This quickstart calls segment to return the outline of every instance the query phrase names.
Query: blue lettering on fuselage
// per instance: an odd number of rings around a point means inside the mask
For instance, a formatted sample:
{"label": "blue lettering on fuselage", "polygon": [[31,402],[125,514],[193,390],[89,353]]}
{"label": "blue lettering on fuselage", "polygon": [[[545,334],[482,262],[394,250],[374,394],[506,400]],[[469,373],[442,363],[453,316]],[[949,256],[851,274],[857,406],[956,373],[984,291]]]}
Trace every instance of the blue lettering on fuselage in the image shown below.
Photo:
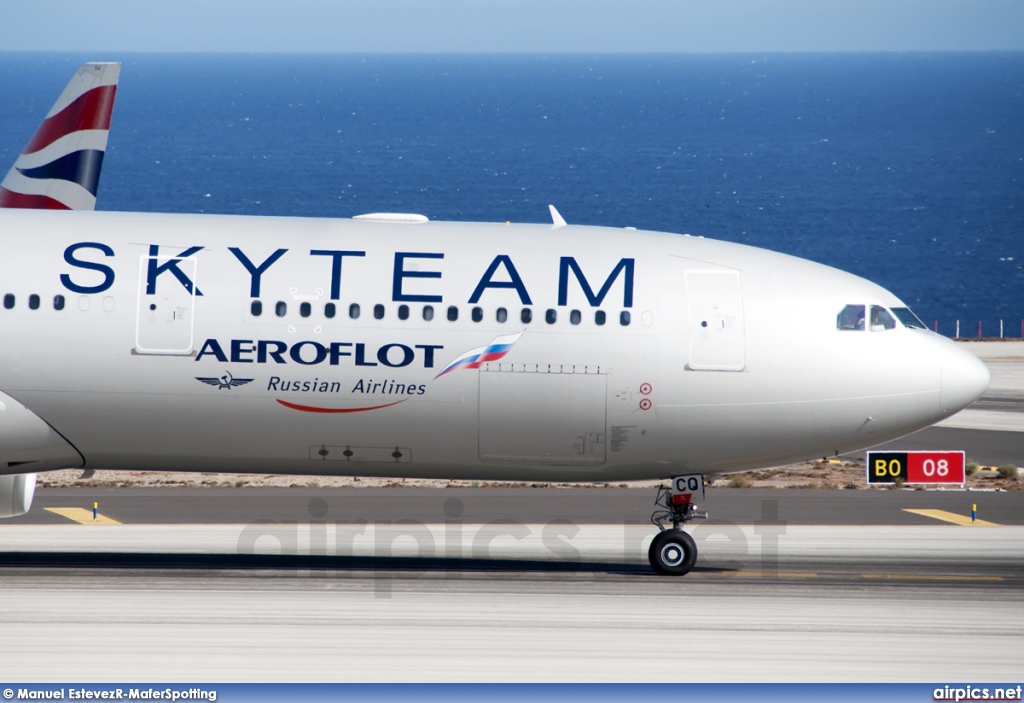
{"label": "blue lettering on fuselage", "polygon": [[[491,263],[479,282],[468,301],[471,305],[478,303],[485,290],[489,288],[510,288],[516,290],[520,298],[521,303],[525,305],[531,305],[532,301],[522,279],[508,255],[498,255]],[[499,266],[504,268],[506,273],[510,280],[506,281],[493,281]]]}
{"label": "blue lettering on fuselage", "polygon": [[89,286],[75,283],[68,274],[60,274],[60,281],[70,291],[82,294],[96,294],[107,290],[112,287],[115,279],[115,273],[113,269],[106,265],[78,259],[75,255],[80,249],[95,249],[101,252],[105,257],[114,257],[114,250],[105,244],[92,242],[79,242],[66,248],[64,254],[64,260],[73,267],[99,272],[104,275],[104,280],[97,285]]}
{"label": "blue lettering on fuselage", "polygon": [[434,368],[437,351],[443,349],[443,345],[390,343],[377,346],[359,342],[337,342],[325,343],[309,340],[300,341],[292,344],[276,340],[233,339],[225,344],[214,338],[205,340],[194,360],[211,357],[222,363],[295,364],[310,366],[326,363],[332,366],[338,366],[344,358],[350,358],[356,366],[381,366],[395,368],[422,365],[422,368]]}
{"label": "blue lettering on fuselage", "polygon": [[606,279],[596,295],[574,257],[563,256],[560,260],[558,294],[558,306],[564,306],[568,305],[568,295],[569,273],[573,273],[590,305],[594,307],[600,306],[614,282],[622,271],[624,280],[623,307],[628,308],[633,306],[634,259],[630,258],[621,259]]}
{"label": "blue lettering on fuselage", "polygon": [[316,250],[311,250],[309,255],[316,256],[330,256],[332,260],[331,300],[340,300],[340,295],[342,268],[342,260],[345,256],[364,257],[365,251]]}
{"label": "blue lettering on fuselage", "polygon": [[442,302],[442,295],[415,294],[404,292],[403,287],[403,281],[407,278],[442,278],[442,273],[438,271],[405,270],[405,262],[406,258],[441,259],[445,258],[443,253],[427,253],[395,252],[394,259],[392,295],[392,301],[417,302]]}
{"label": "blue lettering on fuselage", "polygon": [[[575,289],[591,307],[602,307],[613,288],[618,289],[621,281],[622,306],[630,309],[634,304],[635,258],[620,258],[610,270],[602,266],[594,272],[592,263],[587,264],[593,279],[588,278],[574,256],[560,256],[557,268],[557,306],[570,306],[570,290]],[[392,257],[391,302],[441,303],[444,299],[440,283],[430,279],[443,279],[443,265],[448,261],[442,252],[393,252]],[[59,276],[62,285],[73,293],[94,294],[109,290],[115,282],[115,267],[94,260],[96,253],[105,257],[116,257],[113,248],[100,242],[80,242],[69,245],[63,252],[63,260],[76,270]],[[146,295],[156,294],[160,277],[167,274],[162,285],[179,285],[196,296],[203,295],[196,284],[181,267],[182,263],[204,250],[204,246],[196,245],[172,255],[160,255],[160,245],[151,244],[143,263]],[[491,289],[512,290],[523,306],[534,304],[525,281],[509,254],[500,254],[491,259],[466,301],[476,306]],[[234,260],[247,274],[247,297],[258,298],[264,294],[263,276],[290,251],[280,247],[267,255],[267,249],[254,259],[238,247],[227,247]],[[367,256],[366,251],[310,249],[311,262],[330,258],[330,300],[340,300],[342,292],[342,263],[348,257],[350,266]],[[244,363],[254,361],[245,354],[256,354],[256,363],[266,363],[266,357],[276,362],[292,349],[282,342],[267,343],[259,342],[254,351],[232,350],[231,355],[241,357]],[[355,365],[407,365],[404,353],[400,355],[397,348],[382,358],[355,347],[351,350]],[[300,349],[295,364],[318,364],[329,358],[334,364],[343,353],[327,346],[324,353],[312,346]],[[89,249],[97,252],[83,259]],[[549,266],[548,272],[553,276],[556,271]],[[424,259],[436,261],[431,267]],[[535,264],[530,275],[537,276]],[[325,279],[328,272],[321,269],[321,274]],[[288,258],[294,263],[294,252]],[[103,277],[97,282],[96,273]]]}
{"label": "blue lettering on fuselage", "polygon": [[194,289],[194,296],[203,296],[203,294],[194,283],[178,266],[182,261],[202,250],[203,246],[193,246],[178,254],[169,258],[162,264],[157,263],[160,257],[159,250],[159,245],[150,245],[148,259],[146,295],[156,295],[157,279],[161,274],[169,272],[178,280],[188,293],[192,294]]}
{"label": "blue lettering on fuselage", "polygon": [[244,266],[251,276],[250,297],[255,298],[260,297],[261,285],[261,280],[263,273],[281,257],[288,251],[284,248],[278,249],[266,259],[263,263],[258,266],[252,263],[246,254],[236,247],[230,247],[229,250],[239,261]]}

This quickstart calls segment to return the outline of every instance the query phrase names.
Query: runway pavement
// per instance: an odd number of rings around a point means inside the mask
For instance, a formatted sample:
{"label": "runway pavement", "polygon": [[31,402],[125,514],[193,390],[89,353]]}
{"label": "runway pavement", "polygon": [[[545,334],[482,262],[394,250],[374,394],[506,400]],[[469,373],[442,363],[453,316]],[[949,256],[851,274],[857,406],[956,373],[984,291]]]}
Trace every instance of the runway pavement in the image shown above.
{"label": "runway pavement", "polygon": [[[701,550],[697,570],[682,578],[657,577],[646,563],[646,548],[655,528],[637,523],[650,511],[650,491],[615,489],[486,490],[408,489],[314,491],[297,489],[114,490],[99,499],[110,524],[92,525],[82,506],[69,505],[82,490],[43,491],[47,507],[79,508],[73,515],[87,524],[44,510],[48,518],[0,523],[0,661],[16,680],[149,681],[1015,681],[1020,671],[1014,654],[1024,643],[1024,529],[1021,493],[711,489],[706,504],[717,517],[689,528]],[[967,502],[978,500],[984,522],[969,524]],[[217,524],[190,524],[199,516],[221,516]],[[594,522],[601,514],[623,519],[617,525]],[[181,522],[154,525],[170,515]]]}
{"label": "runway pavement", "polygon": [[[7,677],[20,680],[147,681],[966,681],[1019,679],[1016,654],[1024,643],[1024,527],[873,527],[774,525],[699,525],[692,530],[702,552],[698,570],[683,578],[656,577],[642,559],[649,528],[614,526],[529,525],[453,526],[368,525],[318,531],[318,525],[152,526],[21,525],[0,531],[6,547],[0,567],[0,659]],[[281,546],[291,530],[296,536],[294,553],[282,554]]]}

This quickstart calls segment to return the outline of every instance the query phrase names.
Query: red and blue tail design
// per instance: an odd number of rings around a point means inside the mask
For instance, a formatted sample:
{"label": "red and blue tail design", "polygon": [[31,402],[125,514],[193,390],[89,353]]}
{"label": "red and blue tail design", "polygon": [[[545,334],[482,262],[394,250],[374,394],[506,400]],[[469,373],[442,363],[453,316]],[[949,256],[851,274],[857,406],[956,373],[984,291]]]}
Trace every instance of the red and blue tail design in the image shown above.
{"label": "red and blue tail design", "polygon": [[102,162],[106,147],[112,111],[121,63],[93,63],[80,66],[14,165],[0,184],[0,207],[11,208],[95,210],[96,195]]}
{"label": "red and blue tail design", "polygon": [[461,355],[453,361],[438,374],[435,379],[461,368],[472,369],[477,369],[484,363],[498,360],[504,357],[523,334],[525,330],[514,334],[498,336],[486,346],[471,350]]}

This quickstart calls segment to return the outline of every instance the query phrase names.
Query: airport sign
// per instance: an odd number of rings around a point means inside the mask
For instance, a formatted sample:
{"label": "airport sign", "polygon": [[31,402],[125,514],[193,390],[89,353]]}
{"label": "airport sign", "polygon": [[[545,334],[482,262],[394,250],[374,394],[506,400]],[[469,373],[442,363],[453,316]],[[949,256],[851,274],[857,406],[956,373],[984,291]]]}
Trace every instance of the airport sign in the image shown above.
{"label": "airport sign", "polygon": [[963,484],[965,480],[965,455],[963,451],[906,451],[902,452],[868,452],[866,462],[867,478],[868,484],[892,484],[898,481],[908,484]]}

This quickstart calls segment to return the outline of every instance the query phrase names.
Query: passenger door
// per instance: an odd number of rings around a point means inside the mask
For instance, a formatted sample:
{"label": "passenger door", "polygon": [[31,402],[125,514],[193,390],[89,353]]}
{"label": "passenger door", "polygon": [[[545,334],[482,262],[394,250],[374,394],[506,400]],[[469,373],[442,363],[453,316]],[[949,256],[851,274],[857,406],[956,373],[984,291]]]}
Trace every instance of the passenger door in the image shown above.
{"label": "passenger door", "polygon": [[[168,256],[142,256],[140,264],[135,352],[141,354],[168,355],[187,355],[192,353],[194,348],[194,323],[195,295],[197,288],[197,260],[193,258],[184,258]],[[159,266],[175,260],[176,266],[192,284],[186,287],[169,275],[170,280],[160,281],[155,293],[147,295],[147,279],[151,261]]]}
{"label": "passenger door", "polygon": [[745,367],[745,338],[743,304],[739,272],[732,270],[687,270],[685,274],[688,314],[689,368],[701,371],[742,371]]}

